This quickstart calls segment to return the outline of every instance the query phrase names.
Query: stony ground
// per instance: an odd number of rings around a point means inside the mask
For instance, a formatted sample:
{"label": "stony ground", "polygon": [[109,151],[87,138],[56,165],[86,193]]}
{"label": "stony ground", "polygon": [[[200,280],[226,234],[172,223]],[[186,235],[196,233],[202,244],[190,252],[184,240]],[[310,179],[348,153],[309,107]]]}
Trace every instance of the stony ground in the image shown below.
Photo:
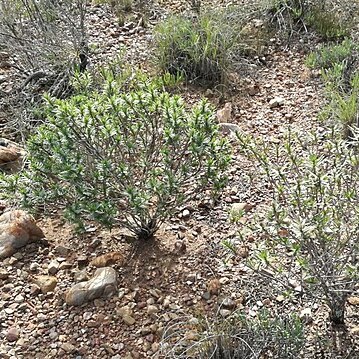
{"label": "stony ground", "polygon": [[[138,244],[125,232],[120,230],[106,231],[95,225],[88,227],[84,235],[77,235],[71,226],[62,221],[59,212],[39,219],[38,224],[44,232],[47,240],[30,244],[0,263],[0,358],[97,358],[128,359],[160,357],[161,338],[168,325],[183,318],[189,319],[201,314],[227,316],[233,309],[241,309],[252,316],[263,305],[271,310],[283,310],[300,314],[309,304],[299,301],[282,301],[273,293],[242,286],[250,280],[243,266],[243,258],[250,247],[244,249],[235,257],[228,257],[222,246],[222,240],[236,238],[237,226],[229,221],[228,213],[233,204],[244,203],[250,209],[245,216],[250,217],[265,200],[265,183],[258,183],[254,188],[249,185],[247,176],[252,166],[237,154],[236,143],[232,138],[234,149],[232,166],[229,172],[230,182],[215,207],[194,199],[192,205],[181,209],[177,217],[165,224],[153,241]],[[237,81],[238,89],[220,97],[214,90],[202,90],[188,86],[181,89],[183,95],[191,104],[205,95],[220,109],[231,103],[231,110],[226,121],[238,125],[240,130],[264,137],[267,141],[279,141],[288,126],[306,131],[317,128],[316,116],[323,102],[323,89],[318,77],[304,66],[305,46],[300,42],[288,51],[274,42],[265,55],[265,63],[254,63],[249,72]],[[102,6],[91,7],[90,25],[93,43],[102,44],[93,59],[94,65],[114,56],[121,46],[127,47],[126,58],[146,69],[152,42],[151,26],[171,10],[182,11],[183,2],[164,2],[155,6],[149,18],[150,24],[146,29],[141,26],[140,15],[135,15],[121,28],[114,16]],[[79,307],[67,306],[63,294],[80,279],[91,278],[96,270],[93,260],[106,253],[111,253],[112,265],[119,275],[119,289],[116,295],[92,301]],[[325,307],[320,303],[311,303],[312,320],[308,325],[308,331],[321,331],[325,325]],[[359,332],[359,303],[354,300],[348,306],[349,329],[354,334]],[[54,287],[49,291],[43,290],[37,278],[42,275],[50,276]],[[313,352],[303,357],[327,358]],[[359,358],[354,350],[347,358]]]}

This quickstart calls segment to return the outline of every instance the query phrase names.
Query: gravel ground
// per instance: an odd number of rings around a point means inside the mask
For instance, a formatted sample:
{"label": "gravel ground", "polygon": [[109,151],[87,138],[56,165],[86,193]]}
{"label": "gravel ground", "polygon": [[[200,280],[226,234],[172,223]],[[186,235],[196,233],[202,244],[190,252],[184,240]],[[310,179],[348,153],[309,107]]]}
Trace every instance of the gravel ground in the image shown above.
{"label": "gravel ground", "polygon": [[[242,248],[237,256],[229,256],[222,246],[222,240],[236,238],[238,226],[229,221],[228,214],[232,204],[243,203],[249,205],[245,218],[251,218],[267,199],[265,194],[266,184],[259,178],[252,187],[248,182],[248,175],[253,169],[253,165],[240,156],[236,142],[232,140],[234,148],[232,165],[229,171],[230,181],[217,204],[213,208],[194,198],[192,205],[181,210],[178,216],[164,225],[153,241],[136,246],[125,231],[106,231],[93,224],[84,235],[77,235],[71,226],[63,222],[58,213],[38,220],[46,236],[46,242],[28,245],[12,256],[0,262],[0,357],[5,359],[26,358],[95,358],[127,359],[160,358],[161,339],[166,326],[183,318],[190,319],[202,314],[211,316],[217,313],[225,317],[234,309],[240,309],[252,316],[262,307],[267,307],[270,311],[300,314],[302,310],[310,307],[313,319],[305,325],[309,337],[328,332],[326,325],[326,309],[323,303],[298,298],[279,300],[275,290],[260,289],[260,281],[244,268],[244,261],[250,246]],[[205,90],[186,85],[179,91],[190,104],[205,96],[220,109],[227,103],[232,104],[228,122],[238,125],[240,130],[271,141],[280,141],[288,126],[305,132],[319,127],[316,117],[323,103],[323,88],[317,74],[310,71],[304,66],[305,44],[301,41],[286,51],[274,40],[260,63],[254,61],[247,72],[235,80],[235,87],[222,96],[213,89]],[[164,1],[151,9],[148,27],[142,28],[140,14],[133,13],[123,27],[119,25],[116,17],[102,5],[91,7],[89,22],[91,47],[96,50],[90,66],[106,62],[109,58],[113,58],[122,47],[126,47],[125,61],[151,71],[150,61],[153,25],[170,11],[183,12],[188,4],[182,1]],[[69,307],[64,300],[64,294],[76,281],[79,276],[91,277],[96,269],[90,261],[107,252],[121,252],[122,258],[111,265],[119,274],[119,291],[113,297],[98,299],[79,307]],[[345,358],[359,358],[358,351],[359,320],[358,301],[348,305],[348,327],[353,339],[347,346],[352,346],[355,350]],[[35,282],[39,275],[50,275],[56,278],[56,288],[44,294]],[[310,341],[302,358],[335,358],[316,353]],[[213,6],[226,5],[228,1],[215,1]],[[51,275],[54,261],[58,265]]]}

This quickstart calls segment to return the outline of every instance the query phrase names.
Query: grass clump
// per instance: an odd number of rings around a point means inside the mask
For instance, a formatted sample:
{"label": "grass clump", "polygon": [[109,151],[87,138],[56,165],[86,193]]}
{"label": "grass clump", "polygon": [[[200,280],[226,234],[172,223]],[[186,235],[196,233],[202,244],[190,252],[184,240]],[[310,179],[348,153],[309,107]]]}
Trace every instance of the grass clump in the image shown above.
{"label": "grass clump", "polygon": [[156,58],[157,64],[162,71],[174,74],[181,73],[186,80],[205,86],[227,85],[229,72],[236,71],[236,66],[243,61],[243,57],[259,54],[262,50],[267,39],[267,33],[262,25],[262,21],[255,19],[256,8],[247,5],[243,7],[234,6],[219,10],[204,10],[192,16],[172,16],[157,26],[155,30]]}
{"label": "grass clump", "polygon": [[328,103],[321,115],[325,120],[331,119],[334,122],[341,124],[344,138],[348,138],[353,137],[352,127],[358,127],[359,105],[359,73],[358,69],[359,61],[358,44],[349,39],[345,39],[341,44],[323,47],[317,51],[308,55],[306,62],[307,66],[320,69],[325,85]]}
{"label": "grass clump", "polygon": [[162,342],[162,350],[166,358],[187,359],[187,358],[206,359],[210,358],[217,359],[252,359],[272,357],[279,359],[291,359],[298,358],[304,344],[303,326],[300,320],[295,316],[279,318],[271,318],[266,311],[261,311],[256,318],[248,319],[241,313],[235,313],[225,319],[219,317],[214,319],[205,318],[200,320],[194,326],[187,322],[181,322],[171,326],[165,331]]}
{"label": "grass clump", "polygon": [[263,1],[264,7],[266,14],[269,19],[269,23],[272,24],[283,33],[291,37],[293,33],[305,30],[312,29],[325,40],[334,40],[348,35],[348,26],[345,25],[346,20],[343,19],[343,14],[339,15],[333,12],[333,4],[325,0],[319,0],[315,2],[307,0],[270,0],[268,1]]}
{"label": "grass clump", "polygon": [[349,31],[348,27],[344,22],[338,15],[332,11],[319,6],[312,6],[305,17],[305,21],[308,25],[310,27],[315,30],[315,32],[325,40],[333,40],[343,38],[349,35]]}
{"label": "grass clump", "polygon": [[317,51],[316,51],[309,54],[306,60],[306,65],[311,68],[329,69],[334,67],[336,64],[340,64],[347,60],[348,58],[352,56],[353,52],[358,49],[358,45],[350,39],[348,38],[338,44],[326,46],[324,46]]}
{"label": "grass clump", "polygon": [[3,178],[8,193],[16,190],[24,205],[30,208],[53,205],[63,209],[66,217],[81,226],[88,220],[95,220],[109,227],[122,225],[141,238],[150,238],[165,220],[194,195],[211,187],[217,194],[225,182],[224,172],[229,162],[229,149],[226,141],[220,137],[215,118],[215,111],[206,101],[202,101],[191,109],[187,111],[184,101],[178,96],[171,95],[164,89],[164,85],[173,84],[174,79],[170,76],[152,80],[140,73],[128,73],[105,70],[103,81],[99,89],[92,90],[90,74],[77,75],[73,85],[78,94],[64,101],[47,96],[44,112],[48,122],[38,128],[36,132],[27,142],[28,158],[28,170],[16,177]]}
{"label": "grass clump", "polygon": [[155,33],[155,37],[157,46],[157,62],[162,71],[174,74],[181,73],[187,80],[191,80],[206,85],[214,85],[226,82],[226,76],[231,63],[231,52],[236,43],[238,34],[235,33],[235,29],[229,27],[219,15],[220,14],[207,13],[200,14],[198,18],[189,18],[182,16],[173,16],[157,26]]}

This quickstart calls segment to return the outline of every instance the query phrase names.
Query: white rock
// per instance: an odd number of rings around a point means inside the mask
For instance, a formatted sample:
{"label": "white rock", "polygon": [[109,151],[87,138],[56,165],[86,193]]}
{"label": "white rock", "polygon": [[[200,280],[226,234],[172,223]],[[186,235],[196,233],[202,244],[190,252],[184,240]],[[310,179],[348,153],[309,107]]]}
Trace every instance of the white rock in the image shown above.
{"label": "white rock", "polygon": [[57,260],[52,260],[49,264],[47,269],[49,274],[52,275],[56,274],[58,272],[60,264],[59,263]]}
{"label": "white rock", "polygon": [[103,296],[105,297],[115,293],[117,290],[117,282],[118,280],[116,271],[110,267],[105,267],[97,269],[93,277],[89,281],[83,282],[76,284],[66,293],[65,300],[68,305],[73,305],[78,306],[88,301],[90,301]]}
{"label": "white rock", "polygon": [[278,107],[283,106],[285,102],[284,98],[280,97],[276,97],[272,99],[269,102],[269,106],[270,108],[274,108]]}

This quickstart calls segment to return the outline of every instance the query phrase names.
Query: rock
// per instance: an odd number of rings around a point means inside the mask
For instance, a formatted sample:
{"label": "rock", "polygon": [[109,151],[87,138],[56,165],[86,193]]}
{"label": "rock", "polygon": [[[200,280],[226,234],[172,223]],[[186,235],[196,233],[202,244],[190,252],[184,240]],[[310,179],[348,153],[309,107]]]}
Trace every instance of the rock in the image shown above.
{"label": "rock", "polygon": [[54,248],[54,253],[59,256],[66,257],[71,253],[71,249],[69,249],[69,248],[62,245],[59,245]]}
{"label": "rock", "polygon": [[76,347],[70,343],[65,343],[67,342],[63,343],[62,343],[60,347],[67,353],[72,353],[76,351]]}
{"label": "rock", "polygon": [[353,335],[359,336],[359,326],[356,326],[350,329],[350,333]]}
{"label": "rock", "polygon": [[4,138],[0,138],[0,170],[2,170],[11,173],[17,172],[22,169],[23,160],[24,155],[25,157],[26,152],[15,143]]}
{"label": "rock", "polygon": [[123,320],[127,325],[133,325],[136,321],[132,316],[132,310],[128,307],[130,306],[124,306],[122,307],[117,309],[116,312]]}
{"label": "rock", "polygon": [[86,255],[81,255],[77,257],[77,262],[79,267],[83,267],[88,265],[89,264],[89,260]]}
{"label": "rock", "polygon": [[259,86],[255,84],[250,84],[252,85],[248,86],[247,90],[250,96],[255,96],[256,94],[260,92],[260,90]]}
{"label": "rock", "polygon": [[93,239],[89,246],[90,249],[94,249],[100,246],[102,242],[101,241],[100,239],[96,238],[94,239]]}
{"label": "rock", "polygon": [[228,309],[234,309],[236,307],[236,303],[232,299],[227,297],[228,298],[223,299],[222,304],[221,302],[221,307]]}
{"label": "rock", "polygon": [[20,294],[19,294],[14,298],[14,302],[17,303],[23,303],[24,301],[24,297]]}
{"label": "rock", "polygon": [[207,301],[208,300],[210,299],[211,295],[209,291],[207,291],[202,294],[202,298]]}
{"label": "rock", "polygon": [[160,344],[156,342],[154,342],[151,346],[152,353],[153,352],[155,353],[158,352],[160,348]]}
{"label": "rock", "polygon": [[0,280],[5,280],[9,277],[9,273],[4,268],[0,268]]}
{"label": "rock", "polygon": [[57,284],[57,278],[53,276],[39,275],[41,276],[36,276],[33,280],[34,283],[39,287],[43,294],[44,293],[52,292],[55,288]]}
{"label": "rock", "polygon": [[57,273],[59,269],[60,264],[59,263],[57,260],[52,260],[49,264],[47,270],[50,275],[53,275]]}
{"label": "rock", "polygon": [[155,314],[159,311],[157,307],[154,305],[149,305],[147,308],[147,313],[150,315]]}
{"label": "rock", "polygon": [[87,274],[86,269],[84,269],[82,270],[76,271],[74,274],[74,279],[76,283],[87,281],[89,279]]}
{"label": "rock", "polygon": [[63,262],[62,261],[59,267],[59,270],[66,270],[72,268],[72,264],[66,261]]}
{"label": "rock", "polygon": [[150,289],[149,291],[150,295],[158,299],[159,299],[161,295],[161,291],[157,289]]}
{"label": "rock", "polygon": [[185,253],[187,248],[186,249],[186,245],[185,241],[181,240],[177,240],[175,243],[174,248],[175,253],[181,254]]}
{"label": "rock", "polygon": [[272,99],[269,102],[269,106],[270,108],[274,108],[278,107],[283,106],[285,102],[284,98],[280,97],[276,97]]}
{"label": "rock", "polygon": [[347,300],[349,304],[354,305],[359,305],[359,297],[353,296],[351,298],[350,296]]}
{"label": "rock", "polygon": [[170,306],[171,302],[171,300],[167,297],[166,297],[163,302],[162,304],[164,308],[168,308]]}
{"label": "rock", "polygon": [[128,325],[130,326],[134,324],[136,321],[132,316],[124,314],[126,315],[122,316],[123,321]]}
{"label": "rock", "polygon": [[235,133],[240,131],[241,130],[239,126],[239,125],[232,123],[219,123],[219,128],[222,133],[227,135],[230,134],[235,134]]}
{"label": "rock", "polygon": [[222,317],[225,318],[231,315],[232,311],[231,313],[231,310],[225,309],[221,309],[219,312]]}
{"label": "rock", "polygon": [[219,123],[227,123],[231,121],[232,115],[232,104],[229,102],[227,102],[222,109],[218,110],[217,113],[217,118]]}
{"label": "rock", "polygon": [[313,320],[311,308],[305,308],[300,312],[299,317],[303,322],[307,323],[307,324],[312,322]]}
{"label": "rock", "polygon": [[45,237],[43,231],[37,226],[33,217],[25,212],[20,210],[13,210],[15,211],[6,212],[0,216],[0,259],[9,257],[15,253],[20,248],[33,241],[41,239]]}
{"label": "rock", "polygon": [[49,334],[49,338],[54,341],[55,340],[58,338],[58,333],[54,331],[51,331]]}
{"label": "rock", "polygon": [[37,272],[38,268],[39,268],[39,264],[36,262],[32,262],[29,267],[30,271],[33,272]]}
{"label": "rock", "polygon": [[184,209],[182,212],[182,218],[185,219],[189,219],[191,214],[189,210],[188,209]]}
{"label": "rock", "polygon": [[20,335],[19,330],[17,328],[13,327],[9,329],[6,334],[6,339],[10,342],[14,342],[18,340]]}
{"label": "rock", "polygon": [[105,297],[111,295],[117,291],[117,280],[118,280],[116,271],[110,267],[105,267],[97,269],[93,277],[89,281],[83,282],[76,284],[66,293],[65,300],[68,305],[72,305],[77,306],[81,305],[86,302],[90,301],[103,296]]}
{"label": "rock", "polygon": [[93,259],[90,263],[90,264],[96,267],[105,267],[109,265],[115,264],[119,262],[124,262],[124,257],[122,253],[120,252],[110,252]]}
{"label": "rock", "polygon": [[33,296],[35,296],[39,294],[41,290],[39,286],[35,284],[33,284],[32,286],[31,284],[30,290],[30,294]]}
{"label": "rock", "polygon": [[221,283],[220,282],[216,277],[208,282],[207,287],[208,292],[212,295],[218,295],[220,291],[221,287]]}

